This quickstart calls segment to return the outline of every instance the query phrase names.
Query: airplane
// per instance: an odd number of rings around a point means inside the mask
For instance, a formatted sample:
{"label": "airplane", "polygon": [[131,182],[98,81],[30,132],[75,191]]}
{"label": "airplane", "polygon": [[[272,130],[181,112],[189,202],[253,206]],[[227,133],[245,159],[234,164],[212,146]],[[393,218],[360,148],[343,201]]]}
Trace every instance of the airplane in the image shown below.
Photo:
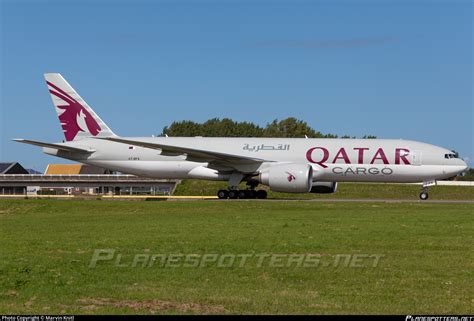
{"label": "airplane", "polygon": [[[124,173],[147,177],[169,179],[194,179],[228,181],[228,189],[219,190],[216,195],[221,199],[267,198],[267,192],[263,189],[256,190],[259,184],[266,185],[272,191],[292,193],[335,193],[340,182],[423,183],[419,196],[422,201],[428,199],[428,188],[436,184],[436,180],[453,177],[467,169],[467,164],[454,152],[448,149],[420,142],[408,140],[370,139],[268,138],[202,137],[122,137],[115,134],[59,73],[46,73],[45,79],[66,140],[58,144],[25,139],[13,139],[19,142],[43,147],[43,153]],[[240,182],[246,182],[247,188],[238,190]]]}

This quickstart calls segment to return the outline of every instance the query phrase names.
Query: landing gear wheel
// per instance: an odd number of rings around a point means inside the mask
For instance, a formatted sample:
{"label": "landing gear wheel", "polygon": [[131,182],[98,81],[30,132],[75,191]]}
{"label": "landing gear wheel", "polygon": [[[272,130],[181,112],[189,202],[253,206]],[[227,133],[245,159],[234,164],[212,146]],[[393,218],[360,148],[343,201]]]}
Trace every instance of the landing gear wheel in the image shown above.
{"label": "landing gear wheel", "polygon": [[429,196],[428,193],[429,192],[423,192],[425,191],[421,192],[419,196],[421,200],[427,200]]}
{"label": "landing gear wheel", "polygon": [[246,190],[239,190],[238,195],[239,199],[244,199],[249,198],[248,195],[248,191]]}
{"label": "landing gear wheel", "polygon": [[267,197],[267,192],[264,190],[258,190],[256,193],[257,200],[258,199],[266,199]]}
{"label": "landing gear wheel", "polygon": [[230,199],[237,199],[239,196],[239,192],[236,190],[230,190],[228,193],[229,200]]}
{"label": "landing gear wheel", "polygon": [[217,194],[218,198],[221,199],[227,199],[229,196],[229,192],[226,190],[219,190]]}
{"label": "landing gear wheel", "polygon": [[257,192],[254,190],[247,190],[247,198],[252,199],[258,198],[257,197]]}

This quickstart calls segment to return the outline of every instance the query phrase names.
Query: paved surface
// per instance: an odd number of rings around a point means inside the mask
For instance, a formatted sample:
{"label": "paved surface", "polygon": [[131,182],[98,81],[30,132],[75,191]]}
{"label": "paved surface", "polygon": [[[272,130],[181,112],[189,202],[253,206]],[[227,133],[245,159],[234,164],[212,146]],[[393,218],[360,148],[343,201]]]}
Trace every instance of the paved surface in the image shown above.
{"label": "paved surface", "polygon": [[431,200],[425,200],[425,201],[413,199],[269,199],[266,201],[297,201],[302,202],[300,201],[313,202],[371,202],[375,202],[398,203],[449,203],[461,203],[474,204],[474,200],[435,200],[437,199]]}
{"label": "paved surface", "polygon": [[[248,199],[238,200],[240,199],[232,200],[220,200],[215,196],[167,196],[159,195],[161,196],[141,195],[119,195],[115,196],[107,195],[100,196],[94,196],[99,197],[105,200],[132,200],[161,199],[167,199],[171,201],[182,201],[205,200],[213,200],[223,202],[257,202],[261,201],[272,202],[317,202],[321,203],[342,202],[357,202],[400,203],[417,203],[424,204],[422,203],[435,204],[474,204],[474,200],[441,200],[431,199],[424,201],[413,199],[353,199],[349,198],[345,199],[316,199],[292,198],[278,199],[274,198],[263,200]],[[76,197],[72,195],[30,195],[26,197],[31,199],[38,198],[58,198],[75,199],[73,198],[81,199],[81,197]],[[24,199],[25,195],[0,195],[0,199],[7,198]]]}
{"label": "paved surface", "polygon": [[87,198],[92,199],[100,198],[106,200],[113,200],[115,199],[120,200],[133,199],[137,200],[152,199],[164,199],[187,200],[195,200],[214,199],[218,199],[217,196],[176,196],[154,195],[92,195],[79,196],[71,195],[19,195],[4,195],[0,194],[0,199],[4,198],[21,199],[27,198],[31,199],[40,198],[48,198],[53,199],[58,198],[75,199],[83,199]]}

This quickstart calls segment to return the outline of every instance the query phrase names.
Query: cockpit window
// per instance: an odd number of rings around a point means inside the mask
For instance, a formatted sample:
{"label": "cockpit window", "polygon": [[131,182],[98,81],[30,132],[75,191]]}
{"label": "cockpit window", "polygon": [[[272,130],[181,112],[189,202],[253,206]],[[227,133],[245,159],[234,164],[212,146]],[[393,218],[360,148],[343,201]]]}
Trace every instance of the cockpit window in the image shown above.
{"label": "cockpit window", "polygon": [[443,156],[447,159],[456,158],[458,158],[458,157],[457,153],[454,153],[450,154],[446,154]]}

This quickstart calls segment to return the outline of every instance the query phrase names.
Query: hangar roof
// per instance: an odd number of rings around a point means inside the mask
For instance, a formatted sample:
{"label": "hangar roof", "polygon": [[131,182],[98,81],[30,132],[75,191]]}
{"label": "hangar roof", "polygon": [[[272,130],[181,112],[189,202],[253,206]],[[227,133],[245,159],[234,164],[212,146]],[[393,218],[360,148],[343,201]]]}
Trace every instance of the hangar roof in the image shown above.
{"label": "hangar roof", "polygon": [[99,167],[91,166],[80,164],[49,164],[46,169],[45,175],[68,175],[91,174],[106,174],[107,171],[104,169]]}
{"label": "hangar roof", "polygon": [[0,163],[0,174],[28,174],[27,170],[22,167],[18,162],[10,162],[8,163]]}
{"label": "hangar roof", "polygon": [[7,169],[13,165],[15,163],[0,163],[0,173],[4,173]]}
{"label": "hangar roof", "polygon": [[80,174],[80,170],[82,165],[78,164],[48,164],[47,169],[46,167],[45,175],[76,175]]}

